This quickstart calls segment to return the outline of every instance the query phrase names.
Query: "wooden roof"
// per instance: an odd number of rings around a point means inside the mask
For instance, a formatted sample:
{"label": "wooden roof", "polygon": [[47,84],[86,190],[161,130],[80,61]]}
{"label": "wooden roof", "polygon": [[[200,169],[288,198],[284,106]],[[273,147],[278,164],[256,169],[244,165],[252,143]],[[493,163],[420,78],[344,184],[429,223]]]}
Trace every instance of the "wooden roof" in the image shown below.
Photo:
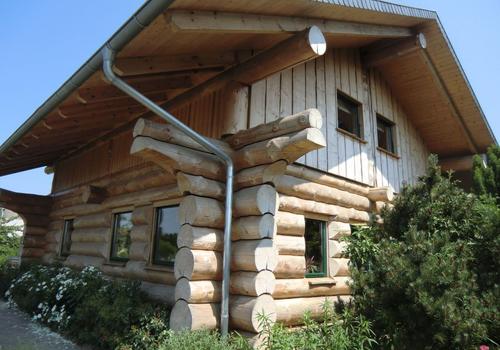
{"label": "wooden roof", "polygon": [[[421,58],[413,54],[384,65],[379,68],[397,94],[430,150],[442,156],[453,156],[484,152],[489,144],[496,142],[462,69],[434,12],[377,1],[333,0],[244,0],[240,1],[198,0],[175,0],[118,53],[117,69],[126,73],[128,81],[156,102],[162,103],[228,68],[254,52],[266,49],[290,36],[292,31],[276,31],[270,26],[263,26],[255,30],[238,30],[238,23],[219,28],[216,21],[205,31],[189,27],[189,22],[184,29],[178,27],[171,14],[180,13],[189,16],[190,12],[180,11],[211,11],[268,16],[280,16],[284,22],[289,17],[292,28],[299,21],[326,25],[327,21],[343,21],[353,24],[381,25],[402,33],[419,31],[426,34],[428,58],[436,69],[434,76]],[[105,82],[99,70],[19,138],[9,140],[9,147],[2,146],[0,157],[0,175],[52,164],[72,154],[141,116],[147,110]],[[329,47],[364,47],[378,41],[393,37],[382,28],[377,34],[362,31],[334,31],[326,35]]]}

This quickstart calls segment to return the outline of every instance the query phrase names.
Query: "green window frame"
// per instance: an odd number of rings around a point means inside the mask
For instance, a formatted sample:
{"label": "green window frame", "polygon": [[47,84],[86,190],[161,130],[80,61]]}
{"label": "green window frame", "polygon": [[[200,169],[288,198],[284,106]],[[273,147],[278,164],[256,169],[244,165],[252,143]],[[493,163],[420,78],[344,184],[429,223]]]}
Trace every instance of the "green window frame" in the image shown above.
{"label": "green window frame", "polygon": [[[305,254],[306,264],[306,269],[305,278],[326,277],[328,273],[327,268],[328,268],[327,239],[327,222],[308,218],[306,218],[305,225],[305,238],[306,250]],[[318,260],[318,255],[320,256]]]}
{"label": "green window frame", "polygon": [[74,228],[73,226],[74,220],[72,219],[68,219],[64,221],[64,224],[63,231],[62,235],[60,251],[60,256],[65,257],[69,256],[70,254],[72,241],[71,240],[71,236]]}
{"label": "green window frame", "polygon": [[[155,218],[154,239],[152,257],[152,264],[154,265],[173,266],[175,257],[177,250],[177,237],[180,230],[180,225],[178,219],[178,215],[179,205],[170,205],[172,206],[158,207],[155,210]],[[170,230],[166,232],[163,232],[163,228]]]}
{"label": "green window frame", "polygon": [[115,213],[113,219],[113,224],[112,239],[110,256],[110,260],[117,261],[128,261],[129,257],[131,241],[131,233],[133,225],[132,222],[132,211],[125,212]]}

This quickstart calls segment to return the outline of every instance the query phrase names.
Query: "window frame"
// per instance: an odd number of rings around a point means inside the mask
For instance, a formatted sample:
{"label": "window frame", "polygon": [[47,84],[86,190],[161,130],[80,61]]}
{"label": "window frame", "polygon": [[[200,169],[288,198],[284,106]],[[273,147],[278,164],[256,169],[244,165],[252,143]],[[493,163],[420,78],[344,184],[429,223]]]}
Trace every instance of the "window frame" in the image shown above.
{"label": "window frame", "polygon": [[[340,90],[337,90],[336,99],[337,128],[341,132],[345,133],[362,142],[364,141],[364,127],[363,112],[362,103]],[[345,99],[347,102],[356,106],[357,117],[356,123],[359,131],[358,135],[354,130],[350,131],[345,129],[340,126],[340,117],[339,112],[340,106],[339,99]]]}
{"label": "window frame", "polygon": [[[312,220],[316,221],[321,222],[321,238],[322,268],[322,272],[317,272],[305,273],[305,278],[317,278],[328,277],[328,264],[329,260],[328,253],[328,222],[324,220],[308,217],[306,217],[305,220]],[[306,252],[305,250],[304,256],[306,259],[307,245],[307,240],[305,240]],[[305,238],[306,232],[304,232],[304,240]]]}
{"label": "window frame", "polygon": [[[111,241],[110,248],[109,261],[123,262],[127,262],[131,259],[128,257],[126,258],[115,256],[113,254],[116,242],[115,241],[117,225],[117,219],[119,215],[126,214],[130,214],[132,219],[133,214],[133,210],[129,210],[125,211],[113,212],[113,220],[112,224]],[[130,254],[130,247],[132,242],[130,242],[129,249],[129,256]],[[133,229],[133,225],[132,223],[132,227]]]}
{"label": "window frame", "polygon": [[[65,258],[71,255],[71,245],[72,243],[71,236],[74,230],[74,218],[66,218],[68,219],[64,219],[64,224],[62,233],[61,238],[61,242],[59,252],[59,256]],[[70,245],[68,253],[64,251],[64,246],[66,241],[65,239],[67,231],[68,225],[70,222],[71,224],[71,229],[69,239]]]}
{"label": "window frame", "polygon": [[[157,234],[159,226],[159,210],[176,207],[180,207],[180,203],[172,204],[160,206],[154,206],[154,223],[152,235],[152,247],[150,257],[150,264],[154,266],[174,267],[175,257],[173,262],[161,263],[155,261],[157,249]],[[177,232],[177,236],[178,236],[180,232]],[[177,250],[179,249],[177,246]],[[180,224],[179,227],[180,229]]]}
{"label": "window frame", "polygon": [[[397,149],[396,134],[395,130],[396,128],[396,124],[392,121],[382,115],[378,113],[376,115],[376,127],[377,141],[377,145],[378,149],[393,155],[397,155]],[[379,134],[378,136],[379,125],[379,121],[384,125],[386,138],[386,142],[388,141],[387,138],[388,132],[387,134],[387,129],[391,130],[390,131],[391,140],[392,146],[393,149],[391,150],[380,145]]]}

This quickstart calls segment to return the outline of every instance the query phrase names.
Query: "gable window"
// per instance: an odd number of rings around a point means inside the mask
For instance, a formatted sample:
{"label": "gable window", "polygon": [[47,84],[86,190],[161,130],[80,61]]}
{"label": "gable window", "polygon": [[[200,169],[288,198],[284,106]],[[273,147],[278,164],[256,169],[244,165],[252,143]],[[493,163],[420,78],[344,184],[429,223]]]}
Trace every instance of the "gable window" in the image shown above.
{"label": "gable window", "polygon": [[338,128],[348,132],[358,137],[358,138],[362,138],[361,127],[361,104],[341,93],[339,91],[337,95],[338,111]]}
{"label": "gable window", "polygon": [[61,243],[61,247],[60,254],[61,256],[66,257],[70,255],[71,245],[71,237],[73,230],[73,219],[69,219],[71,220],[66,220],[64,221],[64,225]]}
{"label": "gable window", "polygon": [[154,237],[153,255],[152,264],[172,266],[173,265],[177,249],[177,236],[180,229],[178,218],[179,206],[171,206],[167,207],[156,208],[156,221]]}
{"label": "gable window", "polygon": [[383,149],[394,154],[396,153],[395,145],[394,132],[395,124],[379,115],[377,115],[377,130],[378,146]]}
{"label": "gable window", "polygon": [[112,242],[111,249],[111,254],[110,259],[113,260],[124,261],[128,260],[131,241],[131,237],[130,236],[133,225],[132,222],[132,212],[122,212],[114,215],[113,228]]}
{"label": "gable window", "polygon": [[326,232],[326,222],[318,220],[310,219],[306,218],[305,225],[305,236],[306,250],[305,254],[306,262],[306,277],[325,277],[327,274],[327,250],[326,243],[327,245]]}

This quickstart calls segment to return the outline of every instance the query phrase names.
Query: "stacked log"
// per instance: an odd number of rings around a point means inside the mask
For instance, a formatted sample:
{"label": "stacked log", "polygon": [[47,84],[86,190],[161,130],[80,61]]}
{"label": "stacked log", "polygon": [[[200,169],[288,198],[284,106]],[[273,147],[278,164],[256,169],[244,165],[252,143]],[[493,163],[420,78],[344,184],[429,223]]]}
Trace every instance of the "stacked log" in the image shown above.
{"label": "stacked log", "polygon": [[334,221],[330,223],[328,228],[329,250],[330,276],[336,280],[341,277],[346,277],[350,276],[348,263],[350,262],[345,256],[345,252],[346,244],[344,240],[345,237],[351,235],[351,225],[347,223]]}

